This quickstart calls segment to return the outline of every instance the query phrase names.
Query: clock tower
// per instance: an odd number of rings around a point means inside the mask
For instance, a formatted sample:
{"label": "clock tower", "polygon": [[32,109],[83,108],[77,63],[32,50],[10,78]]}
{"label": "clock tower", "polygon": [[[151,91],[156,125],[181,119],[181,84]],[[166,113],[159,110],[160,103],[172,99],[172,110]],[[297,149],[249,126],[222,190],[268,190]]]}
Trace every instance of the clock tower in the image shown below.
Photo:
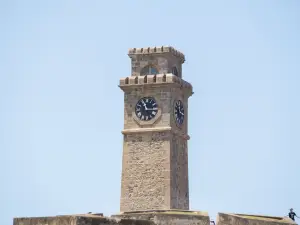
{"label": "clock tower", "polygon": [[128,54],[131,60],[131,76],[120,79],[119,87],[124,91],[124,114],[123,145],[122,172],[120,211],[125,212],[151,210],[167,210],[172,209],[189,210],[188,156],[188,150],[187,141],[189,140],[188,131],[188,98],[193,94],[191,84],[183,80],[182,73],[182,65],[185,60],[184,55],[172,47],[162,47],[136,48],[130,49]]}

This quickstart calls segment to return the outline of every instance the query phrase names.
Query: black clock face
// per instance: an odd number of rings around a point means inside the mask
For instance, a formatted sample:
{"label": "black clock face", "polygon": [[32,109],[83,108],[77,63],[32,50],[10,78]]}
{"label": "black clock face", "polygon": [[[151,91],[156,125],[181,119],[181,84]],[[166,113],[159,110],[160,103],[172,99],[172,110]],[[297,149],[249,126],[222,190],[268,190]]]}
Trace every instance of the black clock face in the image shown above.
{"label": "black clock face", "polygon": [[144,121],[148,121],[155,117],[158,111],[158,107],[156,102],[154,98],[150,97],[144,97],[139,100],[136,105],[135,110],[136,115],[140,120]]}
{"label": "black clock face", "polygon": [[184,110],[183,103],[179,100],[178,99],[175,103],[174,109],[174,113],[176,122],[178,125],[182,125],[182,124],[184,120]]}

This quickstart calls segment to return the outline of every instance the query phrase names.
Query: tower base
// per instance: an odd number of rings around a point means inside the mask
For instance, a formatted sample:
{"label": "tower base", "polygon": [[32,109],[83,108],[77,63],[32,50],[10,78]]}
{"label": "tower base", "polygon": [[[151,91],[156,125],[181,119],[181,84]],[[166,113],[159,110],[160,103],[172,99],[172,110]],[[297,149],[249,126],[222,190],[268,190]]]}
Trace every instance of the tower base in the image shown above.
{"label": "tower base", "polygon": [[112,215],[111,217],[117,219],[148,221],[154,222],[155,225],[191,225],[210,225],[210,219],[208,215],[206,212],[194,211],[170,210],[153,210],[149,211],[144,211],[124,212],[116,215]]}

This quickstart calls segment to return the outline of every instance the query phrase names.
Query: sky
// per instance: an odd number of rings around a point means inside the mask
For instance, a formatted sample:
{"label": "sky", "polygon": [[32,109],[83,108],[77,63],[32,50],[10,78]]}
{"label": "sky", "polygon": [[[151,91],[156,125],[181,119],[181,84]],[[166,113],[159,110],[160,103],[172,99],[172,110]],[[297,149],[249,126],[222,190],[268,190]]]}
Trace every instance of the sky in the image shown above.
{"label": "sky", "polygon": [[119,213],[122,147],[123,109],[123,93],[118,87],[119,79],[130,75],[130,60],[127,54],[129,48],[170,45],[184,53],[187,59],[183,67],[183,78],[192,84],[195,93],[189,100],[189,165],[190,209],[205,211],[214,219],[218,212],[228,212],[284,216],[292,206],[300,215],[300,139],[299,135],[300,121],[300,76],[300,1],[296,0],[216,0],[212,1],[196,0],[179,1],[173,0],[129,0],[125,1],[77,0],[0,0],[0,180],[0,225],[11,225],[13,217],[36,216],[48,216],[92,212],[101,212],[107,215]]}

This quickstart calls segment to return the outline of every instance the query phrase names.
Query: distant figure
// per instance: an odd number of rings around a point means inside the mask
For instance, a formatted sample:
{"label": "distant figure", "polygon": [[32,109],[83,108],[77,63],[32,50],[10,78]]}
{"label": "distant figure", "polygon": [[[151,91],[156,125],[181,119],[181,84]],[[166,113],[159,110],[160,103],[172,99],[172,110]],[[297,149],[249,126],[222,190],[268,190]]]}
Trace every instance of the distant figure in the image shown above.
{"label": "distant figure", "polygon": [[294,222],[295,220],[295,215],[298,219],[299,218],[293,210],[293,208],[291,208],[289,214],[288,213],[290,220],[291,218]]}

